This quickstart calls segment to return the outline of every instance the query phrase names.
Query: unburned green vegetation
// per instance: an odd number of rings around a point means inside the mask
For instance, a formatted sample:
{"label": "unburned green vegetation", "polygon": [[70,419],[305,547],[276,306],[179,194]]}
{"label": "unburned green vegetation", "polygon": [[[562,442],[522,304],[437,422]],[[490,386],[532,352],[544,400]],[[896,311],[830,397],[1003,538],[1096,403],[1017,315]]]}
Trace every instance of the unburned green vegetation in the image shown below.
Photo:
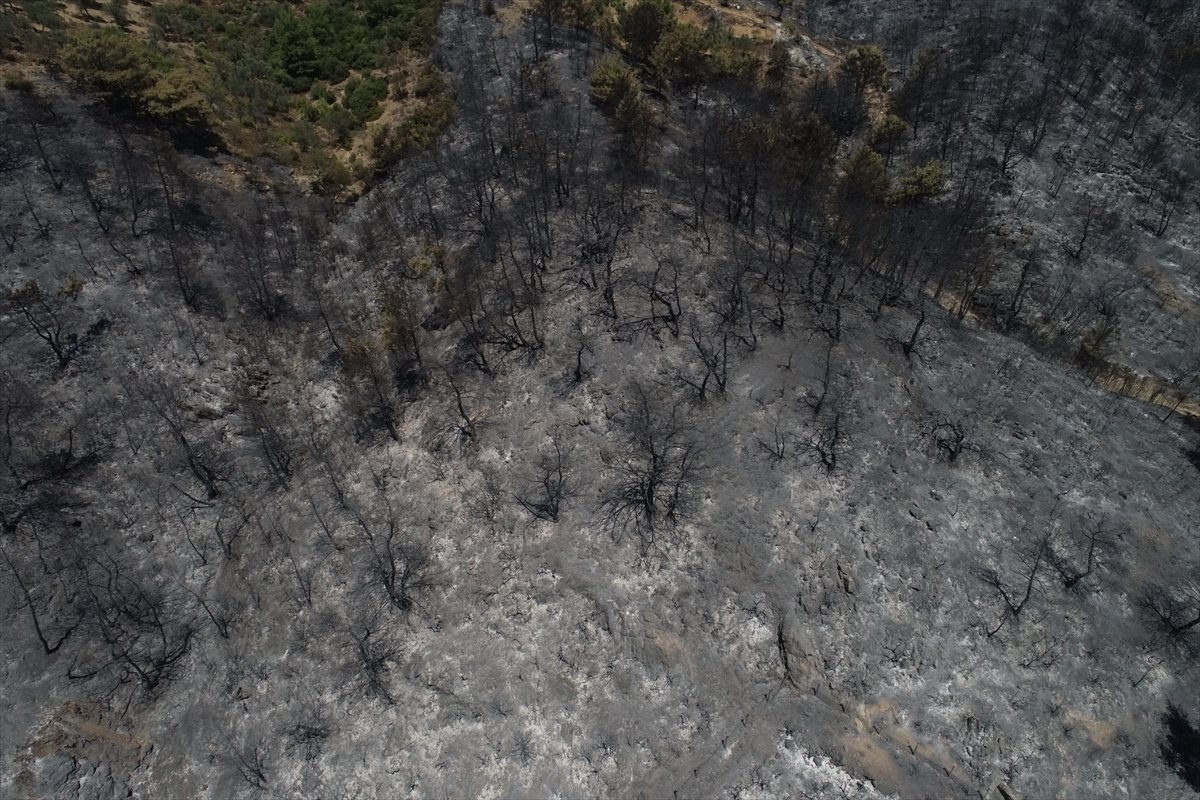
{"label": "unburned green vegetation", "polygon": [[327,0],[297,4],[236,2],[160,3],[134,8],[120,1],[61,8],[30,1],[0,11],[0,30],[10,57],[25,67],[38,63],[63,72],[75,83],[122,112],[144,117],[183,133],[201,133],[242,157],[271,156],[295,168],[319,190],[336,195],[363,183],[409,149],[424,147],[453,111],[445,85],[427,57],[435,36],[437,0]]}

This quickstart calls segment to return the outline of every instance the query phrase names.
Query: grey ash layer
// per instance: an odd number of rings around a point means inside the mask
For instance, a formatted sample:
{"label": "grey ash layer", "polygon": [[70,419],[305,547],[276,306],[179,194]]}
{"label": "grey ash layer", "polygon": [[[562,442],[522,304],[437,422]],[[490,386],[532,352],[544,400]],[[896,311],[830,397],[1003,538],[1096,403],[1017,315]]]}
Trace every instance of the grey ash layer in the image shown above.
{"label": "grey ash layer", "polygon": [[[258,185],[254,166],[195,156],[48,83],[4,94],[0,223],[5,282],[0,391],[0,615],[0,794],[17,797],[583,797],[1188,797],[1195,791],[1200,603],[1195,395],[1200,356],[1195,162],[1196,69],[1167,55],[1196,35],[1196,10],[1145,3],[909,7],[860,1],[788,9],[812,35],[879,40],[889,59],[892,104],[911,129],[889,154],[891,174],[940,159],[945,190],[918,206],[877,200],[850,187],[843,166],[869,138],[873,102],[835,76],[793,96],[734,85],[703,88],[695,98],[650,97],[661,124],[622,134],[587,99],[600,44],[540,22],[505,36],[469,4],[445,8],[439,59],[456,84],[457,120],[432,152],[415,156],[349,209]],[[835,135],[829,156],[814,157],[791,135],[808,123]],[[1154,403],[1109,390],[1132,373],[1160,378]]]}

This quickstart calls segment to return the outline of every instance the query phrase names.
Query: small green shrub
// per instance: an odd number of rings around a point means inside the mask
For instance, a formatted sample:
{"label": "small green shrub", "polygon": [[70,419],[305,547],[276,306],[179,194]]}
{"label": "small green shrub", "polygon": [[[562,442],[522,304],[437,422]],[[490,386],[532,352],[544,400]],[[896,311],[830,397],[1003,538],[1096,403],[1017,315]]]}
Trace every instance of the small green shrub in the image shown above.
{"label": "small green shrub", "polygon": [[317,130],[311,122],[307,120],[301,120],[294,123],[291,128],[292,140],[296,145],[300,152],[304,153],[314,149],[319,149],[323,143]]}
{"label": "small green shrub", "polygon": [[870,86],[882,90],[887,89],[887,68],[886,59],[881,49],[875,45],[868,45],[855,48],[848,53],[841,67],[850,75],[855,92],[860,94]]}
{"label": "small green shrub", "polygon": [[673,86],[681,90],[687,90],[701,83],[707,78],[708,66],[703,32],[693,24],[682,24],[675,26],[660,38],[650,57],[650,62],[657,79],[665,85]]}
{"label": "small green shrub", "polygon": [[340,161],[336,158],[323,151],[313,150],[307,154],[305,165],[308,171],[316,175],[313,188],[322,194],[331,195],[337,195],[346,190],[353,180],[350,170]]}
{"label": "small green shrub", "polygon": [[128,12],[128,0],[109,0],[105,7],[105,9],[119,28],[125,29],[128,25],[129,21]]}
{"label": "small green shrub", "polygon": [[345,146],[349,141],[355,130],[360,127],[353,114],[341,107],[332,107],[320,122],[340,146]]}
{"label": "small green shrub", "polygon": [[883,153],[886,161],[890,164],[892,154],[902,142],[908,133],[908,123],[897,115],[889,113],[874,126],[871,131],[871,144]]}
{"label": "small green shrub", "polygon": [[676,26],[676,17],[674,7],[669,0],[642,0],[619,14],[622,35],[625,40],[628,51],[638,61],[647,62],[660,39]]}
{"label": "small green shrub", "polygon": [[211,104],[207,97],[205,82],[193,72],[182,67],[175,67],[159,75],[155,83],[144,92],[141,98],[146,112],[153,116],[187,126],[201,126],[207,124],[211,109]]}
{"label": "small green shrub", "polygon": [[23,94],[32,94],[35,89],[33,82],[31,81],[21,73],[17,73],[6,77],[4,81],[5,88],[19,92]]}
{"label": "small green shrub", "polygon": [[937,160],[933,160],[923,165],[916,166],[904,171],[898,179],[898,184],[892,193],[892,199],[898,202],[907,203],[916,203],[936,196],[942,189],[944,182],[944,169],[942,163]]}
{"label": "small green shrub", "polygon": [[445,83],[439,71],[433,65],[429,65],[422,73],[414,85],[413,92],[416,97],[422,99],[443,93],[445,90]]}
{"label": "small green shrub", "polygon": [[87,27],[72,29],[60,53],[60,61],[65,72],[74,81],[105,98],[118,103],[133,106],[140,105],[142,96],[157,80],[146,48],[133,38],[113,28],[99,28]]}
{"label": "small green shrub", "polygon": [[862,146],[852,154],[845,163],[842,190],[847,197],[853,198],[882,199],[887,195],[889,188],[889,181],[882,156],[868,146]]}
{"label": "small green shrub", "polygon": [[634,71],[618,56],[606,56],[598,61],[594,67],[591,79],[591,98],[606,114],[615,115],[617,110],[622,104],[640,96],[640,83]]}
{"label": "small green shrub", "polygon": [[317,101],[323,101],[328,105],[332,105],[337,102],[337,98],[324,82],[318,81],[313,84],[309,95],[312,100]]}
{"label": "small green shrub", "polygon": [[427,148],[452,119],[454,114],[454,104],[452,99],[446,95],[425,103],[415,111],[400,127],[399,133],[404,147],[420,150]]}
{"label": "small green shrub", "polygon": [[353,115],[359,127],[378,118],[381,112],[379,103],[387,97],[388,90],[387,83],[384,79],[374,76],[368,75],[361,77],[355,76],[346,83],[342,100],[342,106]]}

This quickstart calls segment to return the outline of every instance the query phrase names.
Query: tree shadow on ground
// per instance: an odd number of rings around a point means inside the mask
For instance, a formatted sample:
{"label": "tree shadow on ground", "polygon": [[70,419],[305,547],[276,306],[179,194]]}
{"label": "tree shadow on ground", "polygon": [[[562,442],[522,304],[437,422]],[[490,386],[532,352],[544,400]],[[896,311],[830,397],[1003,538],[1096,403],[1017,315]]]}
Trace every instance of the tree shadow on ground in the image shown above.
{"label": "tree shadow on ground", "polygon": [[1163,716],[1163,722],[1166,728],[1166,739],[1161,745],[1161,755],[1165,763],[1183,779],[1194,790],[1200,793],[1200,731],[1193,727],[1183,712],[1171,703]]}

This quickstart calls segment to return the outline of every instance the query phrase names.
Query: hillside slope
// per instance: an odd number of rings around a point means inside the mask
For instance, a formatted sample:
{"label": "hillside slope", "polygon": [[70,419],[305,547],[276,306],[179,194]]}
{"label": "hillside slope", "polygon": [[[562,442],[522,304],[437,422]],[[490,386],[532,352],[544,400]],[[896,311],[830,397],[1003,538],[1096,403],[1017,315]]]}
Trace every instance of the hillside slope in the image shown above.
{"label": "hillside slope", "polygon": [[[46,81],[5,93],[1,232],[7,285],[2,326],[0,547],[5,644],[0,649],[0,793],[13,796],[272,796],[1187,797],[1194,791],[1200,559],[1194,402],[1195,196],[1186,189],[1161,233],[1127,224],[1140,207],[1084,143],[1064,178],[1051,166],[1085,111],[1064,72],[1062,110],[1005,165],[986,88],[1007,56],[969,72],[962,49],[928,65],[945,85],[932,109],[913,112],[911,75],[875,70],[905,58],[828,39],[841,61],[715,74],[685,87],[653,65],[618,60],[591,36],[538,14],[519,26],[465,4],[444,8],[435,60],[454,88],[456,119],[431,150],[409,157],[351,207],[288,191],[283,168],[178,152],[160,135]],[[1157,379],[1154,403],[1110,390],[1140,371]],[[1183,106],[1163,146],[1180,156],[1193,108]],[[1132,181],[1131,140],[1110,150]]]}

